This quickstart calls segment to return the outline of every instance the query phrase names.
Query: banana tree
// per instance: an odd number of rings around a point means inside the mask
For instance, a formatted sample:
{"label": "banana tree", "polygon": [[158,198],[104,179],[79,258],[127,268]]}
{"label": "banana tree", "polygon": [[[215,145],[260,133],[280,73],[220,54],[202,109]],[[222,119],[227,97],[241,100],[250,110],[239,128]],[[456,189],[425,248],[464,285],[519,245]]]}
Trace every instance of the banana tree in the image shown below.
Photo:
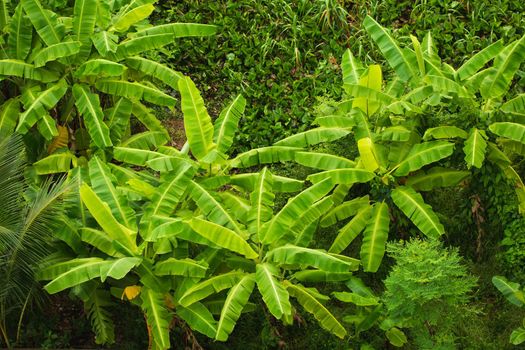
{"label": "banana tree", "polygon": [[[293,321],[292,297],[317,319],[322,327],[342,338],[347,331],[323,304],[329,299],[314,288],[303,287],[300,282],[323,281],[345,281],[359,265],[359,260],[308,247],[321,216],[332,204],[327,194],[335,187],[330,180],[321,181],[295,196],[277,213],[273,215],[273,175],[265,168],[258,175],[249,200],[231,190],[216,191],[207,189],[194,178],[198,166],[185,165],[162,175],[156,188],[145,186],[141,192],[132,180],[120,189],[109,167],[94,156],[89,163],[89,182],[81,185],[80,198],[87,211],[87,222],[95,221],[96,225],[83,226],[73,222],[65,228],[68,232],[61,235],[74,253],[74,259],[60,253],[48,261],[39,272],[41,280],[51,280],[44,288],[51,294],[70,288],[84,301],[99,343],[109,343],[115,338],[106,307],[109,303],[109,294],[103,284],[110,285],[114,296],[125,296],[144,311],[151,333],[151,348],[166,349],[170,347],[169,330],[173,316],[182,319],[193,329],[219,341],[227,340],[256,286],[268,311],[276,318],[290,325]],[[144,207],[138,223],[132,207]]]}
{"label": "banana tree", "polygon": [[[499,158],[499,153],[515,154],[523,157],[525,102],[525,94],[516,94],[513,85],[521,64],[525,59],[525,36],[504,46],[501,40],[492,44],[475,54],[459,67],[455,68],[441,61],[429,32],[421,44],[416,37],[411,36],[411,47],[402,47],[386,28],[382,28],[372,17],[367,17],[362,24],[382,53],[385,59],[394,72],[391,86],[396,88],[390,89],[386,96],[372,96],[375,100],[380,99],[384,101],[397,96],[408,96],[424,113],[424,118],[420,118],[420,129],[424,139],[449,140],[455,139],[461,141],[467,168],[481,168],[486,159],[496,164],[514,186],[519,202],[520,212],[525,212],[524,184],[511,165],[492,161]],[[343,66],[347,71],[345,81],[348,87],[355,83],[355,77],[359,74],[361,66],[348,50]],[[366,89],[361,93],[354,89],[360,96],[367,93]]]}
{"label": "banana tree", "polygon": [[[69,168],[96,153],[110,157],[114,146],[139,145],[146,149],[168,143],[168,134],[154,115],[151,105],[172,108],[177,100],[164,90],[177,90],[182,74],[164,65],[141,56],[148,51],[160,48],[184,37],[213,35],[217,28],[210,25],[187,23],[175,23],[153,26],[146,21],[155,8],[152,0],[136,1],[118,1],[78,0],[70,7],[59,6],[52,9],[47,8],[38,0],[24,0],[17,3],[2,2],[6,21],[1,43],[0,72],[1,77],[0,136],[16,132],[23,135],[33,133],[42,137],[26,137],[28,143],[37,143],[38,158],[43,158],[36,168],[39,174],[67,172]],[[132,136],[130,117],[134,117],[147,131]]]}
{"label": "banana tree", "polygon": [[[324,171],[310,175],[307,179],[313,183],[318,183],[328,179],[338,185],[331,197],[334,205],[321,221],[320,226],[327,227],[351,217],[350,221],[340,229],[329,250],[333,253],[341,253],[363,231],[360,258],[365,272],[376,272],[382,260],[388,236],[392,204],[398,208],[423,234],[434,238],[444,234],[445,230],[438,217],[419,192],[441,187],[454,186],[469,176],[469,172],[441,167],[439,162],[451,156],[456,145],[452,142],[440,140],[427,141],[418,134],[417,124],[413,121],[422,113],[416,105],[407,101],[412,92],[397,98],[389,97],[382,89],[383,84],[380,66],[372,65],[366,69],[359,68],[355,60],[347,54],[343,66],[348,100],[341,102],[337,110],[330,115],[319,117],[316,121],[321,127],[311,130],[320,130],[330,126],[352,133],[358,153],[357,160],[353,160],[338,156],[311,152],[303,157],[302,152],[295,152],[294,160],[306,166]],[[352,185],[366,186],[370,194],[345,201],[347,194],[352,192]],[[296,135],[279,141],[278,145],[309,146],[306,138],[299,139]],[[348,71],[348,65],[356,68]]]}

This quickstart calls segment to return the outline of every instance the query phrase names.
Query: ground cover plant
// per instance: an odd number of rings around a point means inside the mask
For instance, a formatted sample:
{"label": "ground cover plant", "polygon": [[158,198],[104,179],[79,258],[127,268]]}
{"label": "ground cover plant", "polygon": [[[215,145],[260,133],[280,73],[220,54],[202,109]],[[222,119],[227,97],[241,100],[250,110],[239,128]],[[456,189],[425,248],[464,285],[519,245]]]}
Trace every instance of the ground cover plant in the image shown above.
{"label": "ground cover plant", "polygon": [[[476,22],[472,33],[492,30],[502,34],[462,46],[443,35],[410,30],[410,26],[444,19],[439,12],[433,19],[417,17],[440,8],[446,12],[486,18],[495,10],[470,10],[470,3],[430,1],[410,8],[399,31],[400,22],[381,26],[402,4],[369,2],[364,6],[342,1],[256,2],[251,1],[183,4],[143,0],[102,2],[96,0],[56,1],[23,0],[19,3],[0,2],[4,31],[3,56],[0,62],[3,106],[0,115],[0,180],[6,205],[0,212],[0,278],[6,282],[0,290],[0,330],[6,347],[26,345],[38,316],[38,307],[53,302],[60,313],[78,312],[71,326],[80,330],[91,324],[93,343],[71,344],[70,334],[41,333],[37,347],[100,346],[111,348],[356,348],[510,348],[523,342],[523,293],[521,283],[521,222],[525,206],[525,190],[522,180],[524,95],[521,76],[525,52],[525,35],[518,30],[500,30],[498,20]],[[256,30],[255,40],[244,48],[233,45],[244,40],[242,30]],[[216,67],[236,85],[219,87],[214,72]],[[461,52],[475,46],[481,50],[450,58],[451,47]],[[213,65],[227,52],[227,60],[205,73],[200,68]],[[449,22],[453,38],[461,26],[462,20]],[[519,4],[507,2],[501,6],[519,12]],[[253,82],[276,71],[262,86]],[[175,124],[180,140],[169,142]],[[508,23],[520,23],[522,16],[512,16]],[[251,126],[264,115],[260,130]],[[318,96],[320,103],[315,109],[311,104]],[[197,76],[195,80],[177,70]]]}

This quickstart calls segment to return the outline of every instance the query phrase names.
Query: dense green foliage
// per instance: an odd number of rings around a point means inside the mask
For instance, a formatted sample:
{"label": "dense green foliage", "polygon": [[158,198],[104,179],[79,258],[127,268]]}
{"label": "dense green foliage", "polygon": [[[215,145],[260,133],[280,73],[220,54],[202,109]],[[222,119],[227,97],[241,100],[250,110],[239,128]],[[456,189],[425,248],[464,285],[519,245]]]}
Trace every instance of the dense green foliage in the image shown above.
{"label": "dense green foliage", "polygon": [[457,329],[459,317],[467,317],[470,311],[467,305],[468,296],[476,284],[476,279],[468,275],[467,269],[462,263],[457,250],[450,250],[444,249],[439,242],[434,240],[426,241],[413,240],[407,243],[391,244],[387,247],[388,252],[396,262],[385,281],[385,291],[383,298],[389,320],[399,327],[407,327],[414,338],[416,347],[423,349],[451,348],[455,342],[455,333]]}
{"label": "dense green foliage", "polygon": [[[1,199],[5,204],[0,211],[0,278],[7,283],[0,289],[0,329],[5,346],[32,345],[55,347],[95,345],[122,348],[279,348],[367,349],[401,347],[409,349],[504,348],[525,341],[521,309],[525,304],[523,281],[523,217],[525,206],[523,175],[525,98],[522,67],[525,60],[524,7],[517,1],[488,2],[426,1],[419,4],[391,1],[358,3],[347,1],[229,1],[175,2],[147,0],[24,0],[16,4],[0,0],[1,55],[0,164]],[[43,326],[39,313],[61,324]],[[46,304],[42,291],[53,295]],[[89,339],[73,345],[73,338]]]}

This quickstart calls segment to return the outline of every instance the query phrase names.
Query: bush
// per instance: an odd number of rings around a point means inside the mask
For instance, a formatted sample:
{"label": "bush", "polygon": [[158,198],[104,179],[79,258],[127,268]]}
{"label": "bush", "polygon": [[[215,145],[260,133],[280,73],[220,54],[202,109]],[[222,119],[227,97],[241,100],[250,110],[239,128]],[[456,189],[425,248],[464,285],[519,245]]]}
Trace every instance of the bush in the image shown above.
{"label": "bush", "polygon": [[419,348],[434,349],[453,345],[455,340],[455,329],[459,319],[471,311],[468,306],[469,295],[476,284],[476,279],[468,274],[466,266],[462,264],[457,249],[447,249],[437,240],[424,241],[415,239],[408,242],[393,243],[388,245],[387,250],[396,263],[384,282],[386,288],[383,298],[390,320],[399,326],[409,328],[410,332]]}

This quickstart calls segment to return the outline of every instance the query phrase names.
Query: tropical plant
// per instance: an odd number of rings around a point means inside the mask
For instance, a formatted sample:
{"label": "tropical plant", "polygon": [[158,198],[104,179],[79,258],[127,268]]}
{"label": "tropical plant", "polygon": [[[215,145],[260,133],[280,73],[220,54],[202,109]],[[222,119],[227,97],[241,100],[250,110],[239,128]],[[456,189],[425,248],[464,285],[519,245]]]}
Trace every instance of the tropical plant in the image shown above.
{"label": "tropical plant", "polygon": [[2,284],[0,291],[0,324],[1,338],[7,347],[11,348],[14,338],[18,342],[22,322],[25,314],[31,307],[44,299],[37,281],[34,276],[36,268],[52,251],[53,232],[60,226],[60,218],[64,214],[64,210],[70,188],[63,180],[55,181],[46,181],[39,187],[29,186],[24,177],[26,166],[26,158],[24,145],[20,136],[13,135],[0,140],[0,188],[0,199],[2,203],[0,210],[0,277]]}
{"label": "tropical plant", "polygon": [[[519,283],[508,281],[505,277],[501,276],[495,276],[492,278],[492,282],[494,285],[503,295],[509,302],[519,307],[523,307],[525,304],[525,296],[524,292]],[[523,322],[523,326],[516,329],[512,331],[509,341],[514,345],[518,345],[525,342],[525,319]]]}
{"label": "tropical plant", "polygon": [[[62,2],[49,2],[53,9],[47,8],[38,0],[22,0],[12,8],[9,2],[2,1],[3,36],[0,64],[2,102],[0,117],[0,135],[8,135],[14,131],[27,136],[34,131],[42,137],[27,137],[26,141],[37,151],[37,159],[43,158],[34,166],[38,174],[65,172],[94,153],[110,159],[113,146],[136,144],[146,147],[164,145],[168,140],[168,133],[154,115],[148,104],[173,108],[177,99],[157,88],[158,83],[176,91],[181,74],[166,66],[140,56],[147,51],[160,48],[182,37],[210,35],[215,33],[217,27],[202,24],[176,23],[152,26],[146,20],[155,8],[152,0],[118,1],[78,0],[70,7]],[[130,116],[134,117],[148,130],[132,136]]]}
{"label": "tropical plant", "polygon": [[[419,193],[441,187],[454,186],[469,176],[469,172],[442,167],[438,162],[452,155],[455,145],[446,141],[427,141],[419,135],[413,121],[421,111],[405,96],[390,99],[387,104],[384,100],[378,100],[376,96],[387,96],[382,90],[382,74],[379,66],[372,65],[365,71],[348,51],[343,62],[344,79],[349,99],[341,102],[335,111],[330,110],[331,115],[321,116],[315,120],[320,127],[283,139],[274,145],[306,147],[322,142],[332,141],[352,133],[359,156],[355,161],[330,154],[296,151],[293,157],[294,161],[308,167],[325,171],[309,175],[307,179],[314,183],[328,179],[339,185],[332,195],[334,206],[321,220],[320,225],[325,228],[353,216],[345,226],[340,229],[329,250],[334,253],[341,253],[363,232],[360,258],[365,272],[376,272],[382,260],[388,236],[392,204],[410,219],[420,232],[429,237],[437,238],[446,231],[436,214]],[[348,193],[352,193],[352,186],[367,183],[367,195],[344,201]],[[431,165],[431,169],[423,169]]]}
{"label": "tropical plant", "polygon": [[[309,247],[319,220],[332,203],[327,195],[335,187],[330,179],[321,181],[292,197],[284,207],[274,214],[274,193],[300,191],[304,182],[273,175],[266,167],[259,172],[228,175],[228,169],[287,160],[297,148],[278,146],[252,150],[228,161],[226,154],[230,146],[245,100],[240,96],[225,108],[213,125],[198,91],[189,78],[179,79],[179,88],[187,133],[188,145],[181,151],[164,146],[152,151],[135,148],[114,147],[114,158],[130,165],[105,164],[97,155],[91,158],[87,168],[78,167],[80,197],[70,210],[80,213],[79,220],[71,220],[58,235],[68,246],[43,265],[39,278],[50,281],[44,288],[50,293],[56,293],[69,288],[83,300],[99,343],[111,343],[114,339],[114,330],[106,306],[110,303],[107,285],[114,296],[126,297],[143,310],[150,330],[150,347],[161,349],[170,348],[169,331],[174,316],[183,320],[193,329],[217,340],[226,341],[256,287],[269,313],[286,324],[293,323],[294,309],[290,300],[290,295],[318,320],[321,326],[341,338],[346,335],[346,330],[324,305],[329,298],[315,289],[303,286],[301,282],[344,281],[359,267],[359,260]],[[148,167],[139,172],[137,166]]]}
{"label": "tropical plant", "polygon": [[[521,136],[525,95],[514,93],[512,87],[521,63],[525,60],[525,35],[505,46],[501,40],[490,45],[472,56],[457,69],[443,62],[438,55],[429,32],[421,44],[416,37],[411,36],[412,48],[400,46],[387,29],[382,27],[369,16],[363,22],[364,27],[378,46],[384,57],[395,73],[392,85],[386,96],[379,94],[368,96],[373,100],[387,102],[393,96],[400,96],[408,89],[407,96],[421,108],[424,113],[422,118],[418,119],[425,140],[460,139],[463,147],[465,164],[469,169],[482,167],[486,160],[498,166],[509,180],[514,184],[520,205],[520,213],[525,210],[525,195],[523,182],[505,153],[522,155],[521,149],[524,141]],[[351,77],[359,70],[359,64],[350,64],[348,72]],[[439,118],[432,117],[431,114],[437,114]],[[351,57],[348,62],[355,61]]]}
{"label": "tropical plant", "polygon": [[[511,160],[501,149],[502,145],[514,151],[520,151],[520,139],[516,134],[523,125],[515,122],[493,122],[495,118],[518,118],[522,109],[519,104],[522,99],[521,95],[502,105],[499,101],[505,94],[519,66],[514,61],[521,62],[525,37],[505,47],[499,42],[477,54],[457,70],[441,62],[432,43],[432,37],[428,34],[422,45],[412,36],[413,49],[401,48],[388,32],[368,16],[364,22],[365,28],[377,44],[395,73],[383,89],[382,71],[379,65],[371,65],[365,69],[349,50],[344,55],[342,64],[344,87],[348,96],[336,107],[314,121],[321,126],[276,142],[276,146],[307,147],[323,142],[331,142],[352,132],[359,155],[356,161],[328,154],[306,155],[297,150],[290,159],[303,165],[324,171],[307,177],[314,183],[329,178],[339,185],[334,194],[334,208],[321,220],[321,226],[328,226],[352,216],[352,220],[340,230],[330,249],[334,253],[342,252],[363,230],[361,261],[365,271],[374,272],[379,269],[388,235],[392,203],[426,236],[436,238],[446,232],[437,215],[418,192],[427,191],[440,187],[456,186],[470,175],[468,169],[481,167],[486,158],[500,168],[508,179],[515,184],[515,189],[521,208],[524,204],[524,187],[521,179],[512,166]],[[354,184],[368,183],[368,195],[343,202],[344,198]],[[481,117],[470,120],[454,120],[456,110],[461,108],[473,110]],[[501,50],[492,68],[477,72]],[[464,162],[458,162],[458,153],[453,150],[462,146]],[[491,142],[489,135],[505,136]],[[438,107],[440,118],[432,117]],[[470,126],[470,131],[463,130],[464,125]],[[481,97],[475,95],[479,89]]]}
{"label": "tropical plant", "polygon": [[396,263],[385,280],[385,291],[382,298],[388,317],[383,324],[393,324],[401,328],[408,328],[418,348],[426,349],[435,348],[450,348],[454,343],[455,333],[459,319],[469,313],[468,302],[469,296],[476,284],[477,279],[469,274],[456,249],[443,248],[442,243],[437,240],[420,240],[414,239],[408,242],[402,242],[388,245],[388,252],[394,259]]}

